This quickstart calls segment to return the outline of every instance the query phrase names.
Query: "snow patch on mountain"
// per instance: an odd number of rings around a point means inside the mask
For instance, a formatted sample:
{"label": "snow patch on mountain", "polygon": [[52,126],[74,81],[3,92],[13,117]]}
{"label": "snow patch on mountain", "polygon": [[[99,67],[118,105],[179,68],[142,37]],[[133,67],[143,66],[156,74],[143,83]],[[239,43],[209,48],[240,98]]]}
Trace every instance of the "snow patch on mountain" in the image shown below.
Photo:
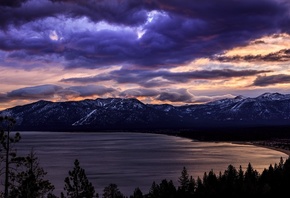
{"label": "snow patch on mountain", "polygon": [[72,126],[83,125],[88,119],[90,117],[96,112],[96,109],[94,110],[87,115],[83,118],[78,121],[76,121],[76,122],[72,124]]}

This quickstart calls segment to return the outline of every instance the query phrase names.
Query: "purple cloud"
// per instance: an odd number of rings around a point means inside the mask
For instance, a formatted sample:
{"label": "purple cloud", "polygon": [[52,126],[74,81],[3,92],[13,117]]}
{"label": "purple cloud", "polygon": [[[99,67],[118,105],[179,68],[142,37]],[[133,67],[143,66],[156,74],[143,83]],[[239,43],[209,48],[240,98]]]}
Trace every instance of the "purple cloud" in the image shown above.
{"label": "purple cloud", "polygon": [[10,102],[8,101],[10,101],[8,97],[7,98],[7,94],[1,93],[0,94],[0,103]]}
{"label": "purple cloud", "polygon": [[7,93],[7,98],[16,99],[37,99],[50,98],[58,91],[62,89],[60,86],[52,85],[40,85],[38,86],[21,88]]}
{"label": "purple cloud", "polygon": [[155,71],[131,70],[122,69],[120,70],[116,70],[109,73],[86,77],[78,78],[74,78],[62,79],[61,82],[87,83],[93,83],[111,80],[121,84],[132,83],[137,84],[144,87],[152,87],[166,85],[176,83],[184,83],[189,82],[192,80],[203,79],[207,80],[224,79],[236,77],[254,76],[258,74],[267,73],[272,71],[268,70],[242,70],[240,71],[227,69],[221,70],[202,70],[187,72],[171,72],[163,70],[159,71]]}
{"label": "purple cloud", "polygon": [[[123,66],[130,65],[135,67],[152,68],[173,67],[177,65],[185,64],[197,58],[204,57],[209,57],[237,46],[245,45],[251,40],[267,35],[279,32],[289,33],[289,2],[285,1],[265,0],[255,1],[249,0],[239,1],[219,0],[221,1],[206,0],[198,2],[185,0],[167,0],[149,1],[145,0],[107,1],[101,1],[59,0],[55,1],[41,0],[29,0],[18,3],[16,7],[5,5],[8,1],[0,6],[0,25],[6,29],[0,36],[0,50],[6,51],[11,59],[27,57],[37,57],[41,60],[45,56],[52,56],[68,68],[84,67],[93,68],[119,64]],[[81,30],[75,29],[69,32],[60,25],[70,20],[77,20],[87,18],[91,23],[106,22],[124,29],[90,30]],[[49,31],[54,27],[63,38],[56,41],[49,38]],[[15,25],[22,30],[18,34],[14,34]],[[143,31],[142,36],[138,36],[136,27]],[[43,33],[36,36],[30,36],[34,33]],[[15,50],[21,52],[16,54]],[[28,35],[23,37],[20,35]]]}
{"label": "purple cloud", "polygon": [[124,91],[119,94],[122,97],[131,97],[129,98],[134,97],[154,97],[159,95],[160,93],[159,91],[152,89],[145,89],[139,88],[141,89],[128,89]]}
{"label": "purple cloud", "polygon": [[92,96],[96,95],[101,96],[108,93],[113,93],[111,92],[117,91],[115,89],[106,87],[105,86],[97,85],[88,85],[86,86],[74,86],[64,89],[67,91],[71,91],[76,92],[79,96],[83,97]]}
{"label": "purple cloud", "polygon": [[60,86],[47,84],[49,85],[42,85],[30,87],[26,87],[14,90],[11,91],[5,94],[6,93],[0,93],[0,103],[7,102],[14,100],[35,100],[46,99],[44,100],[51,99],[56,97],[60,97],[65,99],[71,97],[76,96],[83,97],[102,96],[106,94],[110,94],[116,91],[115,89],[106,87],[101,85],[74,86],[65,88],[64,88]]}
{"label": "purple cloud", "polygon": [[146,21],[147,17],[146,11],[142,9],[143,5],[138,1],[123,1],[121,2],[117,0],[109,1],[95,1],[91,0],[83,1],[68,1],[32,0],[22,1],[18,0],[12,3],[7,0],[0,4],[0,25],[5,28],[11,24],[16,25],[20,25],[35,20],[42,19],[53,16],[55,17],[64,16],[68,18],[74,18],[87,17],[91,20],[97,22],[102,21],[106,21],[110,23],[129,25],[138,25],[143,23]]}
{"label": "purple cloud", "polygon": [[258,76],[255,80],[252,85],[254,86],[258,86],[262,87],[271,85],[280,84],[289,84],[290,82],[290,75],[282,74],[277,74],[279,75],[263,76]]}
{"label": "purple cloud", "polygon": [[194,102],[194,96],[191,94],[185,89],[177,89],[175,90],[168,90],[161,92],[159,96],[155,99],[162,101],[177,102],[181,102],[190,103]]}
{"label": "purple cloud", "polygon": [[13,7],[19,7],[28,0],[1,0],[0,2],[0,6]]}
{"label": "purple cloud", "polygon": [[283,62],[290,61],[290,49],[284,49],[277,52],[271,53],[264,55],[254,55],[238,56],[240,55],[232,56],[221,56],[213,58],[213,60],[217,60],[223,62],[239,62],[243,61],[248,62],[261,62],[259,61],[268,62]]}

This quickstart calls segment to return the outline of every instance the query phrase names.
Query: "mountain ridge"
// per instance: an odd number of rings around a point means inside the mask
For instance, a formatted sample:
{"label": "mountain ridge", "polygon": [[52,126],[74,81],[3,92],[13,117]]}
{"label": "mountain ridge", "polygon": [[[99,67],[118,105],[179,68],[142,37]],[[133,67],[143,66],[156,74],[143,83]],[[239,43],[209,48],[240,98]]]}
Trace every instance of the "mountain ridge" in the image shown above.
{"label": "mountain ridge", "polygon": [[44,100],[20,106],[16,106],[2,111],[0,111],[0,115],[7,115],[16,118],[16,130],[23,130],[54,131],[87,131],[110,130],[130,130],[163,129],[177,129],[205,127],[239,126],[272,125],[290,125],[290,94],[270,93],[265,93],[254,98],[240,96],[218,100],[203,104],[190,104],[179,106],[175,106],[168,104],[145,104],[134,98],[106,98],[88,99],[80,101],[53,102]]}

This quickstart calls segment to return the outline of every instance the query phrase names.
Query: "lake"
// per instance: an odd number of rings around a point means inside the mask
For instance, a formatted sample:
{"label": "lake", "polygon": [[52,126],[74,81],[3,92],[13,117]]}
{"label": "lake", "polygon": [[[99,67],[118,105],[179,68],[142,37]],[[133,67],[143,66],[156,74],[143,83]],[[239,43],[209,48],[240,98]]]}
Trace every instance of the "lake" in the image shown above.
{"label": "lake", "polygon": [[117,184],[121,192],[125,195],[131,195],[136,187],[140,187],[143,193],[148,193],[153,181],[160,183],[162,179],[172,180],[175,186],[178,186],[178,179],[184,166],[195,179],[199,176],[202,177],[205,172],[209,172],[212,168],[216,174],[226,169],[229,164],[233,165],[238,169],[241,164],[244,171],[250,162],[257,171],[262,172],[264,168],[268,168],[270,164],[278,163],[281,157],[288,159],[287,155],[281,152],[251,145],[246,145],[227,143],[201,142],[179,137],[156,134],[144,133],[78,133],[56,132],[20,132],[22,137],[21,142],[17,144],[18,153],[27,154],[33,148],[40,161],[40,165],[48,172],[47,178],[56,186],[55,192],[57,196],[63,190],[64,184],[64,178],[68,175],[68,171],[73,169],[73,164],[75,159],[79,159],[81,168],[84,168],[89,179],[93,184],[97,192],[102,195],[104,187],[111,183]]}

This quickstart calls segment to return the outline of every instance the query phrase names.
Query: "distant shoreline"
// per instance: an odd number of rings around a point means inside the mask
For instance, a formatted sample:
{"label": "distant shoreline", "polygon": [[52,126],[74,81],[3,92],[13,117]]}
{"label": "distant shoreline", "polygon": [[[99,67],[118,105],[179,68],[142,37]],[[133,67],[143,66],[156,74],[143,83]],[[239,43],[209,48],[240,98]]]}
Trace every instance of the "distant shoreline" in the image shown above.
{"label": "distant shoreline", "polygon": [[290,156],[290,151],[285,149],[279,148],[268,146],[267,146],[256,144],[253,143],[252,145],[256,146],[270,149],[282,152],[288,155],[289,158]]}
{"label": "distant shoreline", "polygon": [[238,141],[231,141],[231,143],[235,144],[250,145],[251,145],[255,146],[269,149],[282,152],[283,153],[287,155],[288,155],[289,158],[290,156],[290,150],[285,149],[281,148],[280,148],[269,146],[259,144],[247,141],[248,142]]}

